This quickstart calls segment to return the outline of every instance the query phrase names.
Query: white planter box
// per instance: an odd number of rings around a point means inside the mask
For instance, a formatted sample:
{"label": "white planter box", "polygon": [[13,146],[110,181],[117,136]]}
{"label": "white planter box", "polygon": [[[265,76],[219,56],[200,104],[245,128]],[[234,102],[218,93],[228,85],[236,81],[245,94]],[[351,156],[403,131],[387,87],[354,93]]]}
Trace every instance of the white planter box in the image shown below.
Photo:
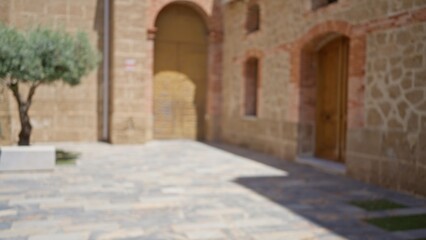
{"label": "white planter box", "polygon": [[55,153],[55,148],[52,146],[9,146],[5,147],[0,147],[0,171],[23,171],[46,170],[53,170],[55,166],[55,162],[56,158]]}

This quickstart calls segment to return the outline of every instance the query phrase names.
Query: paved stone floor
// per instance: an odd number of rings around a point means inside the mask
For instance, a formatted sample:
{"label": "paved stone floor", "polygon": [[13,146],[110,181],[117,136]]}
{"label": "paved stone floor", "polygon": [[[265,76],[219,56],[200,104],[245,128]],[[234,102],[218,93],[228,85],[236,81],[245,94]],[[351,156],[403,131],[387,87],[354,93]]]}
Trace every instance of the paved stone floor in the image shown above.
{"label": "paved stone floor", "polygon": [[[79,151],[82,155],[76,166],[61,166],[51,173],[28,173],[0,174],[0,239],[58,240],[111,239],[131,239],[154,240],[172,239],[209,240],[261,240],[336,239],[407,239],[424,234],[424,231],[388,233],[363,222],[366,217],[416,213],[426,213],[426,200],[381,189],[339,176],[327,174],[309,167],[287,162],[245,150],[223,145],[210,146],[202,143],[187,141],[150,142],[143,146],[112,146],[100,143],[92,144],[60,145],[65,149]],[[384,198],[408,205],[409,209],[370,213],[347,204],[349,200]]]}

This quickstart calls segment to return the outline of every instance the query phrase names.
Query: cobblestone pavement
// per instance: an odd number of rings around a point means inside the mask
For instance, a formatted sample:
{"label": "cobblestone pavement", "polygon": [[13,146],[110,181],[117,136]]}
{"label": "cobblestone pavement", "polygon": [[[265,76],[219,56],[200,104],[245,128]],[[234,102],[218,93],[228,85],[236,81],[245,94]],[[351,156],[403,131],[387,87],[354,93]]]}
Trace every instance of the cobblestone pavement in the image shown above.
{"label": "cobblestone pavement", "polygon": [[[152,142],[142,146],[112,146],[100,143],[90,144],[60,145],[65,149],[79,151],[82,155],[76,166],[61,166],[51,173],[26,173],[0,174],[0,239],[58,240],[111,239],[130,239],[153,240],[173,239],[208,240],[250,240],[347,239],[408,239],[416,235],[426,234],[424,231],[389,233],[369,225],[362,221],[366,217],[416,213],[426,213],[426,200],[381,189],[354,181],[342,176],[330,175],[314,169],[233,147],[222,145],[213,146],[191,141],[167,141],[163,142]],[[350,200],[384,198],[408,205],[407,209],[370,213],[347,204]]]}

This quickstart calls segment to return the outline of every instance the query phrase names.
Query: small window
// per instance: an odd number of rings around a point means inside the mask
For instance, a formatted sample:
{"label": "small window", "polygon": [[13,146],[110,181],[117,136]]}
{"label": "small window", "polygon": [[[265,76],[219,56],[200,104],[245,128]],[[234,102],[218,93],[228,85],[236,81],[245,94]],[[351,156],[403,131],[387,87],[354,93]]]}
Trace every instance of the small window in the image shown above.
{"label": "small window", "polygon": [[329,5],[330,4],[338,2],[338,0],[312,0],[312,9],[315,10]]}
{"label": "small window", "polygon": [[254,32],[259,30],[260,28],[260,8],[258,4],[251,4],[248,8],[246,23],[246,29],[248,33]]}
{"label": "small window", "polygon": [[251,58],[246,62],[245,67],[245,75],[246,73],[245,80],[245,115],[248,116],[257,116],[258,112],[258,100],[259,78],[259,60],[256,58]]}

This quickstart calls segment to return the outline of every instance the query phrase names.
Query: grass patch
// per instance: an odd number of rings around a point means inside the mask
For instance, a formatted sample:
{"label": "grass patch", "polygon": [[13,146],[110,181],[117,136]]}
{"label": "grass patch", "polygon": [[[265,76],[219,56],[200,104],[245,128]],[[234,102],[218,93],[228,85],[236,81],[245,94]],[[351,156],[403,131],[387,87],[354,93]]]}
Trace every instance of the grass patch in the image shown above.
{"label": "grass patch", "polygon": [[371,224],[386,230],[391,231],[401,231],[421,229],[426,229],[426,214],[422,214],[418,215],[400,216],[393,217],[377,218],[364,220],[367,222]]}
{"label": "grass patch", "polygon": [[395,209],[406,208],[407,206],[397,203],[384,199],[378,199],[376,200],[356,201],[355,201],[350,202],[350,204],[358,207],[363,209],[367,211],[377,211],[390,210]]}
{"label": "grass patch", "polygon": [[80,155],[79,153],[67,151],[61,149],[57,149],[56,152],[56,164],[59,165],[75,165],[77,159]]}

